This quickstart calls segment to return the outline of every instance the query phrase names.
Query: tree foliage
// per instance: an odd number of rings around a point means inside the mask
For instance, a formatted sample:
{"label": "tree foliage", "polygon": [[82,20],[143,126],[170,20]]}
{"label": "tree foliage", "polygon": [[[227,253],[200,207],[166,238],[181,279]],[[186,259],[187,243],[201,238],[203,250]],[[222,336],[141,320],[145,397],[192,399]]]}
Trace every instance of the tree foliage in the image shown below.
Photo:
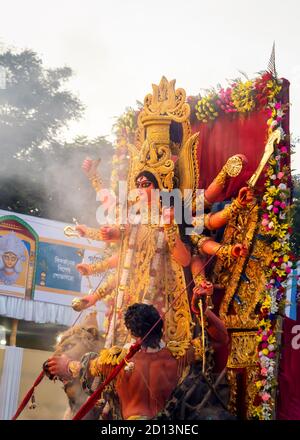
{"label": "tree foliage", "polygon": [[46,69],[37,54],[28,50],[18,53],[9,50],[0,55],[0,65],[5,72],[6,80],[5,88],[0,89],[0,149],[1,153],[0,170],[0,185],[1,189],[0,208],[26,214],[70,222],[74,216],[81,222],[95,224],[96,196],[80,168],[82,160],[88,155],[94,158],[102,157],[103,163],[104,179],[109,180],[111,158],[113,153],[111,144],[102,137],[92,139],[82,136],[70,143],[62,142],[59,138],[60,130],[66,127],[69,121],[80,118],[83,111],[83,104],[65,87],[72,74],[72,70],[68,67],[53,69]]}
{"label": "tree foliage", "polygon": [[5,72],[6,80],[5,88],[0,90],[0,142],[2,155],[6,161],[19,154],[27,154],[35,147],[41,147],[43,143],[53,141],[59,130],[71,120],[77,119],[82,115],[83,107],[78,98],[63,87],[72,75],[72,70],[68,67],[53,69],[44,69],[42,61],[33,51],[26,50],[19,53],[8,51],[0,55],[0,65]]}

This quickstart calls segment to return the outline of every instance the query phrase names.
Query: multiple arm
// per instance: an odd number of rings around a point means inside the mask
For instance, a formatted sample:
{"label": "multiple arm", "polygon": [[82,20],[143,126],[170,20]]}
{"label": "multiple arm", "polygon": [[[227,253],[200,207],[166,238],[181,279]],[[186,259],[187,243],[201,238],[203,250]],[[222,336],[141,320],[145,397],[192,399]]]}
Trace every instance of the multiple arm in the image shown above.
{"label": "multiple arm", "polygon": [[191,258],[190,252],[187,248],[183,242],[180,237],[178,225],[174,224],[174,208],[163,208],[162,213],[162,218],[164,226],[165,235],[166,241],[167,241],[172,258],[179,264],[184,267],[186,267],[190,264]]}
{"label": "multiple arm", "polygon": [[[247,158],[242,154],[238,154],[228,159],[228,160],[217,176],[204,192],[205,206],[209,206],[215,202],[218,198],[224,189],[229,180],[233,175],[231,171],[232,162],[239,162],[240,171],[244,165],[247,164]],[[234,174],[237,175],[238,173]]]}
{"label": "multiple arm", "polygon": [[104,260],[94,263],[91,264],[81,263],[76,266],[77,270],[81,273],[79,274],[87,276],[90,275],[94,275],[100,273],[105,272],[110,269],[113,269],[117,267],[118,263],[119,254],[115,253],[110,257]]}
{"label": "multiple arm", "polygon": [[92,240],[99,241],[112,242],[116,242],[120,240],[121,232],[120,234],[120,229],[116,226],[104,226],[100,228],[92,228],[88,227],[85,225],[77,225],[76,224],[75,229],[79,234],[81,237],[85,237]]}
{"label": "multiple arm", "polygon": [[165,235],[169,248],[172,258],[179,264],[184,267],[188,266],[190,264],[191,258],[190,252],[182,241],[180,237],[177,225],[173,224],[169,225],[165,225],[164,230],[165,228]]}

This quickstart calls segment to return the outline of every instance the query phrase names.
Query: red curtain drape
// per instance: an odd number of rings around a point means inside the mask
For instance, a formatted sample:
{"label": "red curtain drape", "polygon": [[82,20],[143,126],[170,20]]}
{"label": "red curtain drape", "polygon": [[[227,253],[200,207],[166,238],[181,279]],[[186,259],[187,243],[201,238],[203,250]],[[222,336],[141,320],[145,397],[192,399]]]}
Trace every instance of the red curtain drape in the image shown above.
{"label": "red curtain drape", "polygon": [[199,188],[207,188],[226,162],[229,157],[236,154],[243,154],[247,157],[248,161],[247,165],[239,176],[231,180],[225,193],[220,196],[220,200],[228,199],[237,194],[238,189],[245,185],[246,181],[251,177],[260,162],[263,153],[267,135],[267,115],[266,111],[259,111],[246,115],[223,115],[219,117],[214,121],[210,123],[200,123],[193,125],[193,132],[199,131],[198,158],[200,166],[200,177]]}
{"label": "red curtain drape", "polygon": [[[208,123],[203,123],[196,120],[192,125],[192,133],[199,132],[198,154],[200,178],[198,188],[207,188],[229,157],[235,154],[243,154],[247,157],[248,161],[247,165],[239,176],[231,180],[225,193],[220,196],[220,200],[229,199],[237,194],[239,188],[245,184],[255,171],[261,160],[268,135],[268,125],[267,127],[268,113],[266,110],[260,110],[245,114],[225,114],[218,116],[215,120]],[[283,78],[282,89],[278,98],[283,104],[289,103],[289,82]],[[284,132],[289,135],[289,110],[287,107],[283,125]],[[264,177],[262,176],[258,182],[257,186],[257,190],[263,190]],[[289,143],[289,139],[287,139],[285,145]]]}
{"label": "red curtain drape", "polygon": [[[294,420],[300,420],[300,382],[299,378],[300,370],[300,357],[299,336],[297,344],[296,338],[300,331],[300,306],[298,306],[297,315],[298,317],[297,322],[288,318],[284,318],[282,342],[281,357],[279,372],[279,393],[277,405],[277,419]],[[294,344],[291,343],[295,337]],[[298,329],[294,327],[298,325]],[[295,333],[292,333],[294,328]]]}

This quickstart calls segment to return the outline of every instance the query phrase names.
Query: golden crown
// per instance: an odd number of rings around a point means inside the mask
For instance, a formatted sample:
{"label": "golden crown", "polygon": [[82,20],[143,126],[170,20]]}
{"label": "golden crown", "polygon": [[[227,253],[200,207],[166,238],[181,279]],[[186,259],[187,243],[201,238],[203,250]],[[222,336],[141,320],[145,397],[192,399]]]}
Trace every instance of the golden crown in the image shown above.
{"label": "golden crown", "polygon": [[172,159],[172,154],[170,146],[170,128],[172,121],[183,124],[185,135],[189,132],[189,125],[190,107],[186,100],[186,94],[183,88],[175,89],[175,84],[176,80],[168,81],[163,75],[159,85],[152,84],[153,93],[145,96],[143,110],[139,113],[138,124],[139,134],[138,138],[140,142],[140,149],[133,145],[130,146],[131,156],[131,163],[129,187],[134,189],[134,180],[141,171],[147,171],[154,175],[157,181],[160,190],[172,190],[175,165]]}

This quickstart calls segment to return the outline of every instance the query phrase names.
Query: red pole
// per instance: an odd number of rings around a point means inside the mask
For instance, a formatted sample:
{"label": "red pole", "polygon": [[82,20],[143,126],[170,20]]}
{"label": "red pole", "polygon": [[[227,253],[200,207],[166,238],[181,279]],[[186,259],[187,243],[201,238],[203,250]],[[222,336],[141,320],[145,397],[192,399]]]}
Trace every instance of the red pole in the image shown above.
{"label": "red pole", "polygon": [[31,397],[34,392],[35,387],[41,382],[46,372],[42,371],[35,381],[31,389],[29,390],[19,406],[15,414],[12,419],[12,420],[16,420],[27,404]]}
{"label": "red pole", "polygon": [[106,379],[100,386],[88,399],[79,410],[74,417],[73,420],[79,420],[83,418],[94,406],[99,398],[100,398],[101,394],[105,388],[117,375],[121,370],[125,364],[136,352],[140,350],[141,346],[141,342],[138,342],[130,347],[129,352],[121,362],[114,368],[110,374]]}

